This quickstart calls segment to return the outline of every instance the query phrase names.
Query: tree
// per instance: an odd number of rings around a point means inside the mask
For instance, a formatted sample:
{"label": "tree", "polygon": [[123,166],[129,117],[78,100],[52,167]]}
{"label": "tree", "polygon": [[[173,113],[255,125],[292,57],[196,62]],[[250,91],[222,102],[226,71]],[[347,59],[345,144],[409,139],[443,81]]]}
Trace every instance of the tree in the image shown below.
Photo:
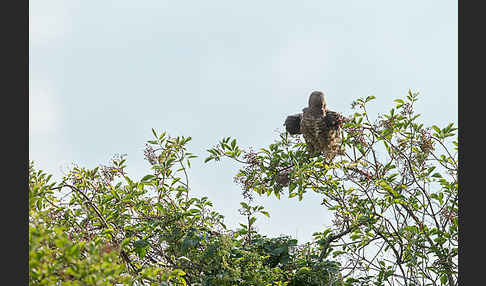
{"label": "tree", "polygon": [[280,138],[267,148],[261,148],[258,152],[242,150],[231,137],[222,139],[217,146],[209,150],[210,155],[205,161],[219,160],[225,156],[243,165],[235,177],[246,193],[273,195],[278,198],[288,190],[288,197],[297,197],[300,201],[308,190],[322,195],[322,204],[334,214],[333,226],[314,235],[319,257],[337,259],[342,262],[338,270],[347,283],[358,285],[457,285],[458,223],[457,217],[458,211],[457,153],[458,145],[456,134],[452,123],[442,129],[437,126],[425,127],[416,120],[421,115],[414,113],[414,106],[418,99],[418,93],[409,92],[406,98],[395,100],[396,105],[386,114],[379,115],[376,120],[371,120],[366,107],[375,98],[371,96],[352,102],[352,108],[358,110],[346,119],[343,128],[345,134],[338,156],[328,163],[323,156],[309,156],[300,137],[281,132]]}
{"label": "tree", "polygon": [[[224,138],[210,150],[206,162],[228,158],[242,165],[234,179],[244,190],[240,211],[245,219],[238,229],[230,230],[224,225],[223,216],[214,210],[208,197],[192,197],[187,170],[196,156],[186,150],[191,137],[173,137],[153,131],[154,139],[147,142],[144,155],[151,167],[151,172],[139,180],[132,180],[125,170],[127,161],[123,155],[114,157],[108,166],[102,165],[92,169],[75,166],[60,182],[50,183],[51,176],[35,168],[32,162],[29,169],[29,285],[328,285],[457,285],[458,202],[457,155],[450,152],[458,148],[453,124],[440,128],[436,126],[426,128],[418,122],[413,108],[419,96],[410,91],[406,98],[395,100],[396,106],[371,122],[366,107],[374,98],[359,99],[351,105],[357,111],[346,119],[343,128],[344,134],[339,154],[330,162],[321,156],[310,155],[300,137],[282,133],[273,144],[256,152],[239,148],[236,139]],[[259,215],[270,216],[263,206],[254,205],[254,195],[272,195],[278,198],[285,193],[300,200],[309,190],[322,195],[322,205],[334,214],[333,226],[314,234],[314,242],[300,244],[289,236],[269,238],[257,232],[255,223]]]}
{"label": "tree", "polygon": [[[247,221],[234,231],[227,229],[223,222],[223,216],[213,210],[211,201],[206,197],[199,198],[191,197],[187,169],[195,155],[186,150],[190,137],[171,137],[163,133],[159,135],[154,131],[155,139],[147,142],[144,156],[151,166],[151,172],[138,181],[132,180],[125,171],[127,161],[123,155],[114,157],[110,165],[97,167],[93,169],[75,167],[59,182],[50,183],[51,177],[31,164],[29,170],[29,285],[321,285],[336,279],[338,266],[336,262],[320,259],[318,265],[306,258],[315,251],[308,247],[299,251],[296,247],[297,241],[289,237],[268,238],[256,232],[253,227],[257,214],[269,215],[262,206],[249,206],[242,201],[242,211]],[[312,281],[307,284],[301,281]]]}

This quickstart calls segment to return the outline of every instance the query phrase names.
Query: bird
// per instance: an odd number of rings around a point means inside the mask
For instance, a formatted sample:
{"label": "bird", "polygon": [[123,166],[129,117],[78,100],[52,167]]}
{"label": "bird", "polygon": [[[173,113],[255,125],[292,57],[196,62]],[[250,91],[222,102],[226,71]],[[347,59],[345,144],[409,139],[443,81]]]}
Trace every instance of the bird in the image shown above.
{"label": "bird", "polygon": [[302,113],[287,116],[284,124],[287,132],[292,135],[302,134],[306,143],[309,154],[323,154],[328,159],[332,159],[336,155],[340,148],[342,137],[343,116],[336,112],[327,109],[324,93],[320,91],[313,91],[310,95],[308,101],[308,106],[302,110]]}

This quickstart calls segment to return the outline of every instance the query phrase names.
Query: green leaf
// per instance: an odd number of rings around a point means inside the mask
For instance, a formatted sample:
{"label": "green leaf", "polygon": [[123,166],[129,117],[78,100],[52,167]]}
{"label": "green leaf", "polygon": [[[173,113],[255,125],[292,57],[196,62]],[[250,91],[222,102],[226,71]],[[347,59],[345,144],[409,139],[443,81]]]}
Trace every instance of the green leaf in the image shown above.
{"label": "green leaf", "polygon": [[266,211],[261,211],[261,213],[268,217],[270,217],[269,213]]}
{"label": "green leaf", "polygon": [[225,143],[222,143],[221,146],[223,150],[227,149],[230,150],[231,149],[230,146]]}
{"label": "green leaf", "polygon": [[[297,186],[298,185],[293,182],[290,182],[289,187],[289,193],[293,191]],[[290,198],[296,195],[289,194],[289,196]]]}
{"label": "green leaf", "polygon": [[398,191],[397,193],[391,186],[384,182],[382,182],[379,184],[383,187],[382,188],[389,192],[395,197],[399,197]]}
{"label": "green leaf", "polygon": [[442,284],[446,284],[448,280],[447,275],[445,274],[443,274],[440,279],[441,283]]}
{"label": "green leaf", "polygon": [[131,239],[129,238],[125,238],[121,243],[121,248],[123,249],[128,245],[129,245]]}
{"label": "green leaf", "polygon": [[354,234],[349,237],[353,240],[353,241],[358,239],[362,236],[359,234]]}
{"label": "green leaf", "polygon": [[285,250],[286,252],[286,248],[284,247],[278,247],[280,248],[276,248],[272,250],[272,254],[276,256],[277,256],[281,255]]}
{"label": "green leaf", "polygon": [[171,274],[171,275],[178,276],[184,276],[186,274],[183,270],[179,269],[176,269],[172,271]]}
{"label": "green leaf", "polygon": [[149,175],[151,174],[144,176],[141,181],[143,182],[148,181],[156,177],[153,175]]}
{"label": "green leaf", "polygon": [[190,209],[188,212],[189,215],[199,214],[201,211],[198,209]]}
{"label": "green leaf", "polygon": [[103,230],[104,235],[105,234],[108,234],[114,232],[114,229],[112,228],[107,228]]}
{"label": "green leaf", "polygon": [[138,240],[134,242],[134,247],[137,249],[144,248],[148,246],[149,244],[146,240],[142,239]]}
{"label": "green leaf", "polygon": [[120,198],[119,194],[114,190],[115,189],[110,188],[110,192],[115,198],[119,200]]}
{"label": "green leaf", "polygon": [[214,159],[214,157],[211,156],[207,157],[204,161],[204,163],[206,163]]}
{"label": "green leaf", "polygon": [[399,173],[395,173],[391,175],[387,178],[387,181],[392,182],[394,179],[398,174]]}
{"label": "green leaf", "polygon": [[365,103],[366,102],[370,101],[376,98],[375,96],[369,96],[365,99]]}

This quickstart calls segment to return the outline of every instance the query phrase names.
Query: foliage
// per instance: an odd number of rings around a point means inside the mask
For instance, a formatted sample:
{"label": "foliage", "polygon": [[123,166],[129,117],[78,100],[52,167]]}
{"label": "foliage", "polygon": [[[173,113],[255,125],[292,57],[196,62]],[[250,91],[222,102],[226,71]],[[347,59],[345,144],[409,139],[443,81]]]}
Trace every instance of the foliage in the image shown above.
{"label": "foliage", "polygon": [[[456,134],[452,123],[442,129],[437,126],[425,127],[416,120],[420,116],[414,112],[414,105],[418,99],[418,94],[410,91],[406,99],[395,99],[395,105],[388,114],[380,115],[372,122],[367,111],[367,105],[375,98],[371,96],[353,102],[352,109],[359,109],[345,120],[342,148],[332,162],[327,162],[324,156],[311,156],[306,153],[305,145],[300,136],[291,136],[287,133],[280,134],[280,138],[268,148],[262,148],[257,152],[245,151],[238,146],[235,139],[223,138],[217,146],[209,150],[207,161],[229,158],[243,165],[235,178],[249,198],[254,194],[280,197],[286,189],[290,198],[297,197],[300,201],[308,190],[322,195],[322,202],[334,215],[333,226],[314,235],[320,258],[338,259],[341,263],[338,271],[349,285],[457,285],[458,224],[457,217],[458,212],[457,153],[451,154],[458,146]],[[303,276],[307,270],[300,269]]]}
{"label": "foliage", "polygon": [[[450,152],[458,147],[454,125],[423,127],[413,109],[419,96],[411,91],[405,99],[397,99],[393,108],[373,121],[368,117],[367,106],[374,98],[359,99],[351,105],[357,111],[345,120],[342,147],[331,163],[322,156],[309,156],[301,137],[282,133],[273,144],[256,152],[240,148],[234,138],[224,138],[210,150],[205,162],[229,158],[242,165],[234,179],[244,190],[240,212],[245,218],[238,229],[230,230],[225,226],[222,215],[215,211],[208,197],[192,197],[188,171],[195,156],[186,150],[191,137],[173,137],[153,131],[154,139],[147,142],[144,155],[151,167],[151,172],[139,180],[133,180],[126,172],[126,160],[123,155],[114,157],[109,167],[102,165],[93,169],[74,167],[60,182],[50,183],[51,176],[29,165],[29,285],[36,285],[364,285],[457,285],[458,208],[457,155]],[[255,205],[252,198],[257,195],[297,197],[300,201],[309,190],[322,195],[322,205],[334,214],[333,226],[314,234],[314,241],[299,245],[296,240],[288,236],[269,238],[258,233],[254,225],[259,215],[270,216],[263,206]]]}
{"label": "foliage", "polygon": [[[172,138],[163,133],[159,135],[154,131],[155,139],[148,141],[145,150],[145,158],[150,163],[152,172],[137,181],[130,178],[126,172],[126,160],[124,156],[115,156],[109,166],[99,166],[93,169],[75,167],[58,183],[50,183],[51,176],[35,169],[32,162],[29,171],[29,285],[300,285],[302,279],[322,279],[311,276],[330,278],[337,267],[305,263],[299,252],[291,252],[297,241],[287,237],[268,238],[255,231],[254,226],[257,214],[269,215],[262,206],[251,206],[243,202],[241,211],[246,217],[246,222],[234,231],[228,230],[224,224],[222,215],[213,210],[211,201],[206,197],[199,198],[189,196],[190,184],[187,170],[195,155],[185,150],[191,137],[180,137]],[[299,269],[310,264],[314,268],[304,277]]]}

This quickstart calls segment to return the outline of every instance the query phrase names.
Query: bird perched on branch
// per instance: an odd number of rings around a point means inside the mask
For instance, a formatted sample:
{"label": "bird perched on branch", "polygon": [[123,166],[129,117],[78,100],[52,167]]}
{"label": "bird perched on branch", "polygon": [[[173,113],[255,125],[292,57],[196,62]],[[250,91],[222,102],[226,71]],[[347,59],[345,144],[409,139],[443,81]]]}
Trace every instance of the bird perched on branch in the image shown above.
{"label": "bird perched on branch", "polygon": [[326,159],[332,159],[340,149],[343,119],[343,118],[339,113],[326,109],[326,104],[324,94],[319,91],[313,91],[309,97],[308,103],[308,107],[304,108],[302,113],[287,116],[284,124],[288,133],[293,135],[298,134],[303,134],[309,153],[312,154],[315,152],[321,153],[325,155]]}

